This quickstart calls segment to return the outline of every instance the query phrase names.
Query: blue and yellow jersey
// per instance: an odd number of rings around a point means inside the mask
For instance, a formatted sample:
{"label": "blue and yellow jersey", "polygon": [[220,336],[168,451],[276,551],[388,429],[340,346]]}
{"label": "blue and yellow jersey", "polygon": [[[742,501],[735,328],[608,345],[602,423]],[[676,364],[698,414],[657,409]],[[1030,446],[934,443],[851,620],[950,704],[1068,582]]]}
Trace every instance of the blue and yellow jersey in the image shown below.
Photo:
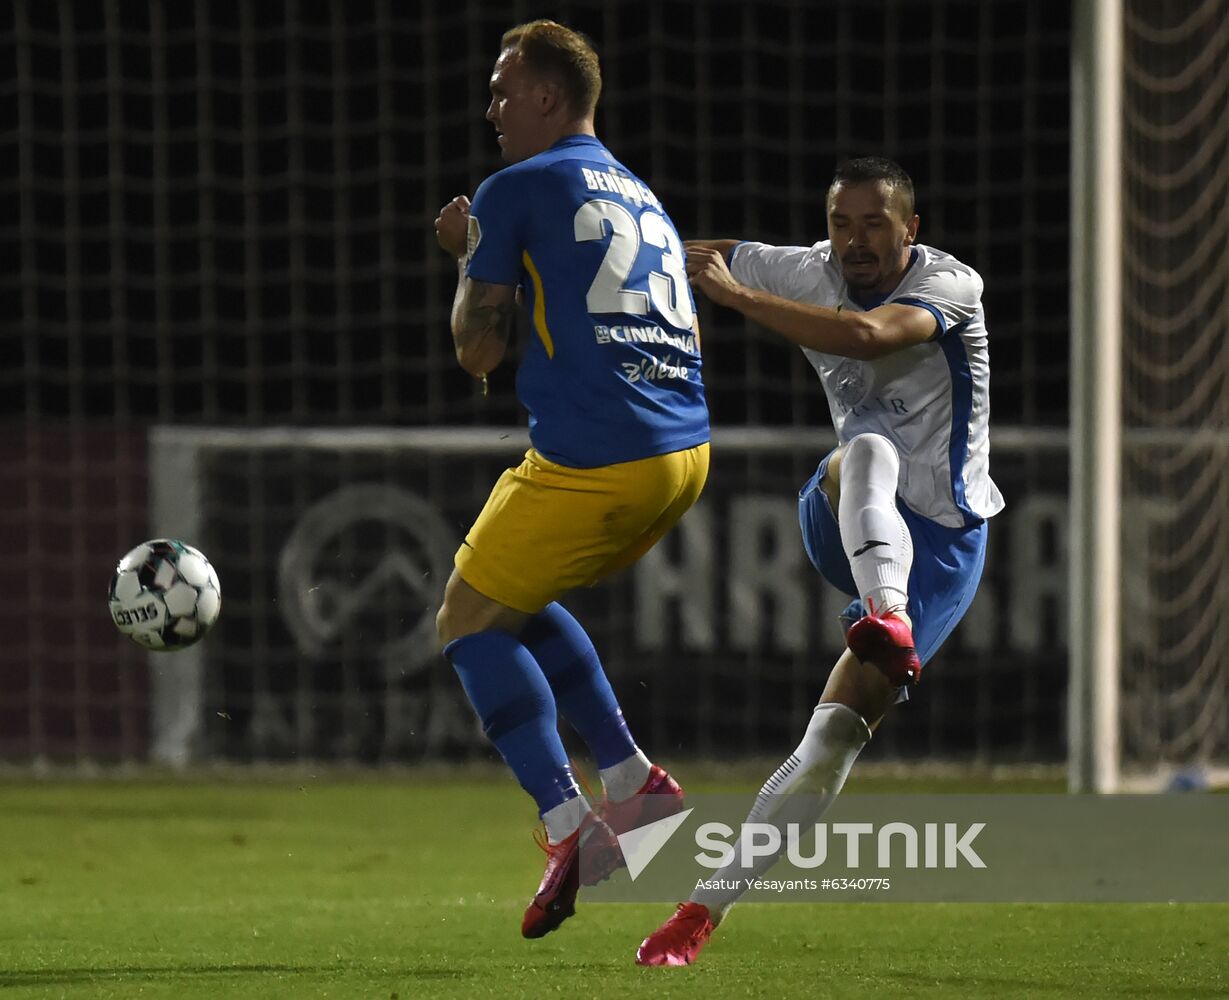
{"label": "blue and yellow jersey", "polygon": [[593,136],[567,136],[548,150],[493,174],[479,188],[471,204],[468,275],[477,281],[521,286],[534,329],[517,374],[517,395],[528,411],[531,441],[538,451],[559,464],[583,469],[631,461],[693,447],[710,439],[693,302],[687,281],[681,240],[657,197]]}

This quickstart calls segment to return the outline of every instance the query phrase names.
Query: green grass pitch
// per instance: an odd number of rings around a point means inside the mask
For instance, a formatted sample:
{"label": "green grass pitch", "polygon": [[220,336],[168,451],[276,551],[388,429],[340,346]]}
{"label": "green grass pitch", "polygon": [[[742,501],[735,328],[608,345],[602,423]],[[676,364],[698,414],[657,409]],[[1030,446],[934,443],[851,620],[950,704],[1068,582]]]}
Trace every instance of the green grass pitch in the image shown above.
{"label": "green grass pitch", "polygon": [[0,784],[0,998],[341,998],[602,997],[934,997],[1111,997],[1196,998],[1229,996],[1229,906],[797,904],[745,906],[734,913],[694,968],[641,970],[632,963],[635,946],[670,912],[670,906],[590,905],[548,938],[532,943],[519,938],[519,918],[540,874],[541,856],[530,837],[533,808],[510,778],[409,773],[389,776],[249,776],[220,781],[162,779]]}

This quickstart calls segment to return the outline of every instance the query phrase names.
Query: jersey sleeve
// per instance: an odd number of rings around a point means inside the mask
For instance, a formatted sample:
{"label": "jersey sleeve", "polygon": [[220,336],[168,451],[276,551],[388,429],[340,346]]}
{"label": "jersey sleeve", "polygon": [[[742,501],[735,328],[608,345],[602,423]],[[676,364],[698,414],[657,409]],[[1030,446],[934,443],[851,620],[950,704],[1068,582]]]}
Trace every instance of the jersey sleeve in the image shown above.
{"label": "jersey sleeve", "polygon": [[510,171],[501,171],[487,178],[479,187],[470,206],[468,237],[469,262],[466,273],[472,279],[495,284],[516,286],[520,283],[522,275],[522,256],[525,246],[525,225],[529,210],[530,193],[526,175]]}
{"label": "jersey sleeve", "polygon": [[980,310],[983,282],[975,270],[957,262],[945,261],[935,265],[904,295],[891,301],[895,303],[921,307],[930,312],[938,323],[937,338],[970,319]]}
{"label": "jersey sleeve", "polygon": [[785,298],[794,298],[798,295],[804,274],[804,264],[810,252],[810,247],[781,247],[752,242],[740,242],[733,247],[730,254],[729,266],[732,276],[743,285]]}

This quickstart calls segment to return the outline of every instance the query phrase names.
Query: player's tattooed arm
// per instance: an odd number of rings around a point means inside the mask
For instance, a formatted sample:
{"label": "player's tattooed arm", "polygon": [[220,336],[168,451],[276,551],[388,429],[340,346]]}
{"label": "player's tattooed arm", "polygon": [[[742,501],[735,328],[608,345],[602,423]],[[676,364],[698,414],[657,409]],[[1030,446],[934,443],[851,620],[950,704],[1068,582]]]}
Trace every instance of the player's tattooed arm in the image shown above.
{"label": "player's tattooed arm", "polygon": [[454,198],[442,208],[434,224],[440,247],[458,260],[458,282],[451,315],[451,327],[457,360],[469,374],[482,379],[485,393],[487,374],[501,362],[506,350],[517,302],[517,287],[490,283],[471,278],[465,273],[479,237],[477,222],[469,216],[471,204],[468,197],[462,195]]}
{"label": "player's tattooed arm", "polygon": [[516,287],[479,281],[465,275],[467,256],[458,260],[458,283],[451,316],[451,326],[457,360],[468,373],[477,378],[483,378],[501,362],[506,351],[513,324],[516,307]]}

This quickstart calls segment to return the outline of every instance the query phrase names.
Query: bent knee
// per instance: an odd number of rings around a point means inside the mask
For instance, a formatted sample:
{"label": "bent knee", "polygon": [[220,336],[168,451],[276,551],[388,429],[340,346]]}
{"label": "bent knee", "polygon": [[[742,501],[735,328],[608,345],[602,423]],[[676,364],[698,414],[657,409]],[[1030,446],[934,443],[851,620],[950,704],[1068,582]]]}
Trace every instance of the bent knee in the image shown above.
{"label": "bent knee", "polygon": [[488,622],[465,611],[459,606],[460,602],[449,599],[447,595],[435,618],[437,651],[442,652],[451,642],[490,627]]}
{"label": "bent knee", "polygon": [[858,457],[878,459],[899,463],[899,454],[894,444],[886,436],[873,432],[866,432],[856,436],[843,446],[844,458],[847,462],[852,457]]}
{"label": "bent knee", "polygon": [[438,652],[442,653],[446,646],[455,639],[462,636],[457,630],[458,624],[447,601],[445,601],[438,610],[435,619],[436,647]]}
{"label": "bent knee", "polygon": [[885,436],[875,433],[865,433],[855,437],[845,445],[841,463],[842,479],[847,474],[860,482],[869,482],[884,485],[890,480],[894,482],[898,480],[901,466],[899,454],[894,444]]}
{"label": "bent knee", "polygon": [[445,589],[444,598],[435,618],[437,649],[441,652],[450,643],[465,636],[492,629],[499,629],[518,634],[530,615],[505,606],[478,593],[467,584],[454,572]]}
{"label": "bent knee", "polygon": [[446,584],[441,604],[435,618],[435,623],[437,650],[441,653],[449,643],[481,629],[481,625],[474,622],[474,595],[455,570]]}

